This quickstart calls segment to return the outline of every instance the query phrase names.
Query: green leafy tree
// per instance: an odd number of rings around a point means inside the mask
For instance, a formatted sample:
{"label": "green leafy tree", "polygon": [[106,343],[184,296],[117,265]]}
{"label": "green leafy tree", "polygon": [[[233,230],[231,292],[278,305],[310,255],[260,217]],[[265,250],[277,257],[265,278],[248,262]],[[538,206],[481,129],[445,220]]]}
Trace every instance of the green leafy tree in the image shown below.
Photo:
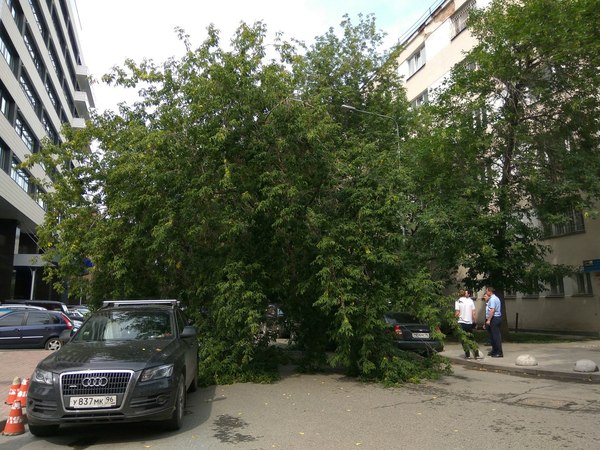
{"label": "green leafy tree", "polygon": [[[600,17],[596,2],[581,0],[558,1],[542,0],[515,1],[495,0],[487,9],[473,11],[468,25],[479,43],[452,72],[451,78],[439,94],[436,105],[419,111],[411,160],[416,186],[422,187],[418,211],[419,218],[414,243],[419,246],[429,241],[433,264],[444,274],[455,274],[459,264],[467,268],[465,282],[474,287],[492,284],[502,294],[506,291],[537,292],[543,287],[539,284],[570,269],[550,265],[545,258],[550,250],[542,241],[544,236],[541,224],[564,223],[569,209],[595,214],[600,188],[599,114],[600,52],[597,23]],[[504,331],[508,332],[505,308]]]}
{"label": "green leafy tree", "polygon": [[[325,361],[325,350],[334,348],[332,363],[367,378],[395,381],[434,375],[441,361],[407,360],[398,355],[383,327],[382,313],[392,307],[405,306],[434,322],[432,312],[423,312],[422,303],[439,296],[440,288],[406,253],[405,211],[412,203],[403,190],[408,175],[400,167],[399,134],[405,132],[407,108],[393,58],[378,51],[382,38],[370,16],[354,24],[346,17],[342,22],[340,36],[332,28],[311,45],[279,39],[273,49],[276,57],[268,59],[265,24],[240,25],[227,50],[221,46],[218,31],[209,27],[207,39],[195,51],[182,30],[179,34],[187,50],[185,57],[156,66],[152,61],[128,62],[105,77],[106,82],[139,89],[141,99],[132,105],[121,104],[119,111],[94,115],[86,130],[65,130],[67,142],[59,148],[47,146],[37,157],[50,169],[56,169],[47,219],[40,231],[47,258],[61,260],[48,276],[66,281],[72,291],[92,299],[164,297],[180,298],[194,315],[201,330],[201,376],[205,383],[271,379],[278,357],[262,331],[268,304],[277,304],[284,310],[308,369],[318,367]],[[352,113],[340,107],[347,103],[372,114]],[[84,277],[82,269],[86,257],[95,264]],[[418,280],[421,293],[429,289],[429,297],[412,296]],[[401,365],[403,375],[392,374]]]}

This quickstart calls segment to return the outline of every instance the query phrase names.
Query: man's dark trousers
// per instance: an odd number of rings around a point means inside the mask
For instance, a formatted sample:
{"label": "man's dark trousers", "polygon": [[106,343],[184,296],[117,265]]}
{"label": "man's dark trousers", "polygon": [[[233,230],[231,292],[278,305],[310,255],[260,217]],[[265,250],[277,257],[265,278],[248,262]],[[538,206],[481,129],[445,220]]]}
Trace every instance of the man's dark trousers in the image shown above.
{"label": "man's dark trousers", "polygon": [[490,331],[491,343],[492,347],[491,352],[492,355],[503,355],[501,335],[501,330],[500,332],[501,324],[502,320],[500,316],[493,316],[490,322]]}

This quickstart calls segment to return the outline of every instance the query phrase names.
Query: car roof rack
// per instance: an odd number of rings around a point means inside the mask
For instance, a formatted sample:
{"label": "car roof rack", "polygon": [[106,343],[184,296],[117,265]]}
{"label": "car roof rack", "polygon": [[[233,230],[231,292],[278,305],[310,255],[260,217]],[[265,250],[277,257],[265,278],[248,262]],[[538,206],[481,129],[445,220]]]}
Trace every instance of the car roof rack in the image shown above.
{"label": "car roof rack", "polygon": [[175,307],[179,305],[179,301],[175,299],[139,299],[135,300],[109,300],[103,301],[102,307],[104,308],[108,307],[131,306],[138,306],[163,305],[168,306]]}

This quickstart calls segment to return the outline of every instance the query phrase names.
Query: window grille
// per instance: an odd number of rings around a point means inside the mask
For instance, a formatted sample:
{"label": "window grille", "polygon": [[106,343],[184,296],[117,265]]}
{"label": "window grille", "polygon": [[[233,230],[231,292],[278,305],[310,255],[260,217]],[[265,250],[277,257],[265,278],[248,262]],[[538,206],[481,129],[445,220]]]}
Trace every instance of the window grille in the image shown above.
{"label": "window grille", "polygon": [[453,38],[462,32],[467,26],[467,22],[470,11],[475,7],[476,1],[472,0],[462,6],[451,18],[452,24],[452,31],[451,38]]}
{"label": "window grille", "polygon": [[561,222],[556,224],[544,223],[542,225],[543,232],[545,237],[554,237],[576,233],[583,232],[585,231],[585,227],[583,215],[580,210],[571,209],[564,216],[564,220]]}

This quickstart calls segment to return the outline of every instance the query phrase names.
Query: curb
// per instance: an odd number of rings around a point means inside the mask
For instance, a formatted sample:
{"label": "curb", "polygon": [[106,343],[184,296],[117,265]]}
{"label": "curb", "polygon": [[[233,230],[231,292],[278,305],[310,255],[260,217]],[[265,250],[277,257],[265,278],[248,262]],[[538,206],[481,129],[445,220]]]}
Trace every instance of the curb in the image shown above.
{"label": "curb", "polygon": [[445,356],[453,363],[461,365],[469,369],[483,371],[508,374],[516,376],[547,379],[588,384],[600,384],[600,373],[596,372],[592,373],[568,372],[552,370],[548,370],[540,368],[523,366],[507,366],[484,363],[485,359],[477,360],[466,360],[461,358]]}

